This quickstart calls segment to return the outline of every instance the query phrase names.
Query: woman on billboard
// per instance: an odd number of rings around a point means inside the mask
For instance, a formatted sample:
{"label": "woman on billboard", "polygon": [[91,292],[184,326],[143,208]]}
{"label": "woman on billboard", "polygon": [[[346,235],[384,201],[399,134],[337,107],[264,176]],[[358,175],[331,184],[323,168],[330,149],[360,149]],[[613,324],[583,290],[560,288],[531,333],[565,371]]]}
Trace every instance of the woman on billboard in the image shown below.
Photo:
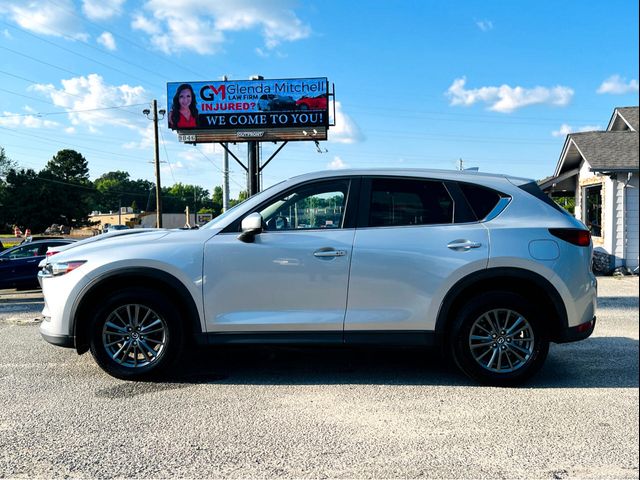
{"label": "woman on billboard", "polygon": [[178,88],[174,96],[169,116],[169,127],[173,129],[196,128],[197,126],[198,111],[196,105],[196,96],[190,84],[181,84]]}

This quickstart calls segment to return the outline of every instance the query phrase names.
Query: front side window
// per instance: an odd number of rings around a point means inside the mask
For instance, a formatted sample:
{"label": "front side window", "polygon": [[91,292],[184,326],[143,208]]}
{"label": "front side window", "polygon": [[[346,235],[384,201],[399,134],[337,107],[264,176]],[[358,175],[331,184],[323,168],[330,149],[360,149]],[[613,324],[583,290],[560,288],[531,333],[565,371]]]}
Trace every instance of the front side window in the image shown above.
{"label": "front side window", "polygon": [[584,216],[585,222],[594,237],[602,237],[602,184],[584,188]]}
{"label": "front side window", "polygon": [[372,179],[369,220],[368,225],[372,227],[444,224],[453,222],[454,203],[442,182],[407,179]]}
{"label": "front side window", "polygon": [[329,229],[342,228],[343,224],[349,184],[348,180],[334,181],[302,186],[295,190],[288,192],[262,209],[260,213],[265,221],[267,231],[303,230],[310,229]]}

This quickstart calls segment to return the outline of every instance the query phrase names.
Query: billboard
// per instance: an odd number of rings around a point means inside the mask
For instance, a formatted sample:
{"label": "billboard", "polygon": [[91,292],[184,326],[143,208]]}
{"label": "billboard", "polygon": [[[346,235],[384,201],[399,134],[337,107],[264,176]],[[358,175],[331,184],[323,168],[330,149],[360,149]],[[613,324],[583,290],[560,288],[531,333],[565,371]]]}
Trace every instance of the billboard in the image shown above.
{"label": "billboard", "polygon": [[329,125],[329,95],[327,78],[321,78],[194,82],[172,82],[167,84],[168,113],[167,118],[169,128],[178,131],[180,140],[193,143],[220,141],[287,140],[326,139],[326,132]]}

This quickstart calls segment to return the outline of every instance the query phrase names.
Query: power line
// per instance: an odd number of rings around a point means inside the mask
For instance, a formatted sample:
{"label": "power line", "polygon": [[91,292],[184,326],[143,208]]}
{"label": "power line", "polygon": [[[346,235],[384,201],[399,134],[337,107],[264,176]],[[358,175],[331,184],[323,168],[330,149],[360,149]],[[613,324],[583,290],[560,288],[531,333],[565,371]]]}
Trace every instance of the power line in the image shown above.
{"label": "power line", "polygon": [[176,182],[177,184],[174,174],[169,158],[168,153],[166,147],[166,143],[161,129],[158,129],[160,136],[162,140],[162,143],[165,154],[167,164],[168,164],[171,175],[175,185]]}
{"label": "power line", "polygon": [[131,158],[136,160],[140,160],[140,157],[107,151],[98,149],[91,147],[74,144],[67,142],[63,142],[58,139],[52,139],[45,137],[25,132],[2,126],[0,126],[0,129],[9,131],[16,135],[21,135],[33,138],[37,138],[53,143],[58,143],[64,145],[70,146],[78,149],[95,151],[101,153],[110,155],[118,157],[126,157]]}
{"label": "power line", "polygon": [[[87,43],[83,43],[83,45],[99,52],[104,55],[109,56],[119,61],[130,65],[159,77],[164,78],[162,75],[155,71],[147,68],[139,63],[135,63],[120,57],[110,52],[103,49],[99,48],[94,45]],[[12,25],[7,22],[2,22],[7,25],[17,30],[51,44],[58,46],[60,46],[49,41],[22,28]],[[73,37],[67,35],[62,32],[56,31],[57,34],[68,40],[74,41]]]}
{"label": "power line", "polygon": [[[198,148],[194,144],[194,148],[208,161],[213,165],[215,169],[224,174],[223,170],[220,168],[207,156]],[[236,180],[230,177],[229,177],[231,181],[237,185],[241,190],[245,190],[246,189],[246,185],[244,186],[236,181]]]}
{"label": "power line", "polygon": [[[110,28],[111,33],[115,36],[123,40],[127,43],[144,52],[152,55],[183,70],[185,70],[195,74],[198,78],[202,78],[202,72],[197,72],[184,65],[162,56],[130,39],[124,35]],[[106,30],[103,26],[77,14],[75,10],[66,8],[66,6],[54,1],[58,6],[60,8],[68,12],[83,22],[94,26],[101,30]]]}
{"label": "power line", "polygon": [[[153,85],[146,80],[114,67],[88,56],[74,51],[68,48],[29,32],[23,30],[23,33],[62,50],[77,56],[93,62],[106,68],[110,69],[126,76],[130,78],[134,78],[140,81],[149,85]],[[7,25],[14,27],[6,22],[2,22]]]}
{"label": "power line", "polygon": [[[31,116],[36,116],[38,117],[56,115],[62,115],[70,113],[84,113],[97,111],[112,110],[117,109],[125,111],[125,108],[147,105],[147,102],[135,104],[114,106],[88,109],[67,110],[60,112],[36,112],[25,114],[20,114],[0,115],[0,118],[22,117]],[[32,98],[31,96],[26,98]],[[4,89],[0,89],[5,91]]]}
{"label": "power line", "polygon": [[[38,85],[42,84],[41,83],[31,79],[14,74],[1,70],[0,69],[0,73],[9,76],[25,81],[32,84]],[[66,95],[75,97],[79,98],[83,98],[81,96],[64,91],[63,92],[59,92]]]}
{"label": "power line", "polygon": [[8,48],[4,46],[0,45],[0,48],[5,50],[32,60],[37,62],[57,69],[76,76],[83,76],[80,74],[72,71],[59,66],[44,61],[34,57],[18,51]]}

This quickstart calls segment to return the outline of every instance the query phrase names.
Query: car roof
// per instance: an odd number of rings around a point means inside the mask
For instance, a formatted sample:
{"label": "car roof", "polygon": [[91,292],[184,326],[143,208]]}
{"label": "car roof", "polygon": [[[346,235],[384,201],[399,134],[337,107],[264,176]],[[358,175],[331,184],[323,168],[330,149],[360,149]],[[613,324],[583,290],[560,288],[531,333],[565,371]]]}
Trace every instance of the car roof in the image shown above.
{"label": "car roof", "polygon": [[25,247],[31,247],[37,245],[48,243],[65,243],[63,244],[73,243],[77,241],[76,239],[64,238],[57,239],[49,239],[27,242],[23,243],[6,249],[1,252],[0,253],[1,254],[12,251],[18,248]]}
{"label": "car roof", "polygon": [[361,169],[347,169],[310,172],[289,179],[294,181],[350,176],[406,176],[427,177],[437,179],[446,179],[462,181],[474,182],[485,180],[506,180],[517,185],[534,181],[531,179],[503,174],[488,173],[469,170],[453,170],[437,169],[415,168],[365,168]]}

